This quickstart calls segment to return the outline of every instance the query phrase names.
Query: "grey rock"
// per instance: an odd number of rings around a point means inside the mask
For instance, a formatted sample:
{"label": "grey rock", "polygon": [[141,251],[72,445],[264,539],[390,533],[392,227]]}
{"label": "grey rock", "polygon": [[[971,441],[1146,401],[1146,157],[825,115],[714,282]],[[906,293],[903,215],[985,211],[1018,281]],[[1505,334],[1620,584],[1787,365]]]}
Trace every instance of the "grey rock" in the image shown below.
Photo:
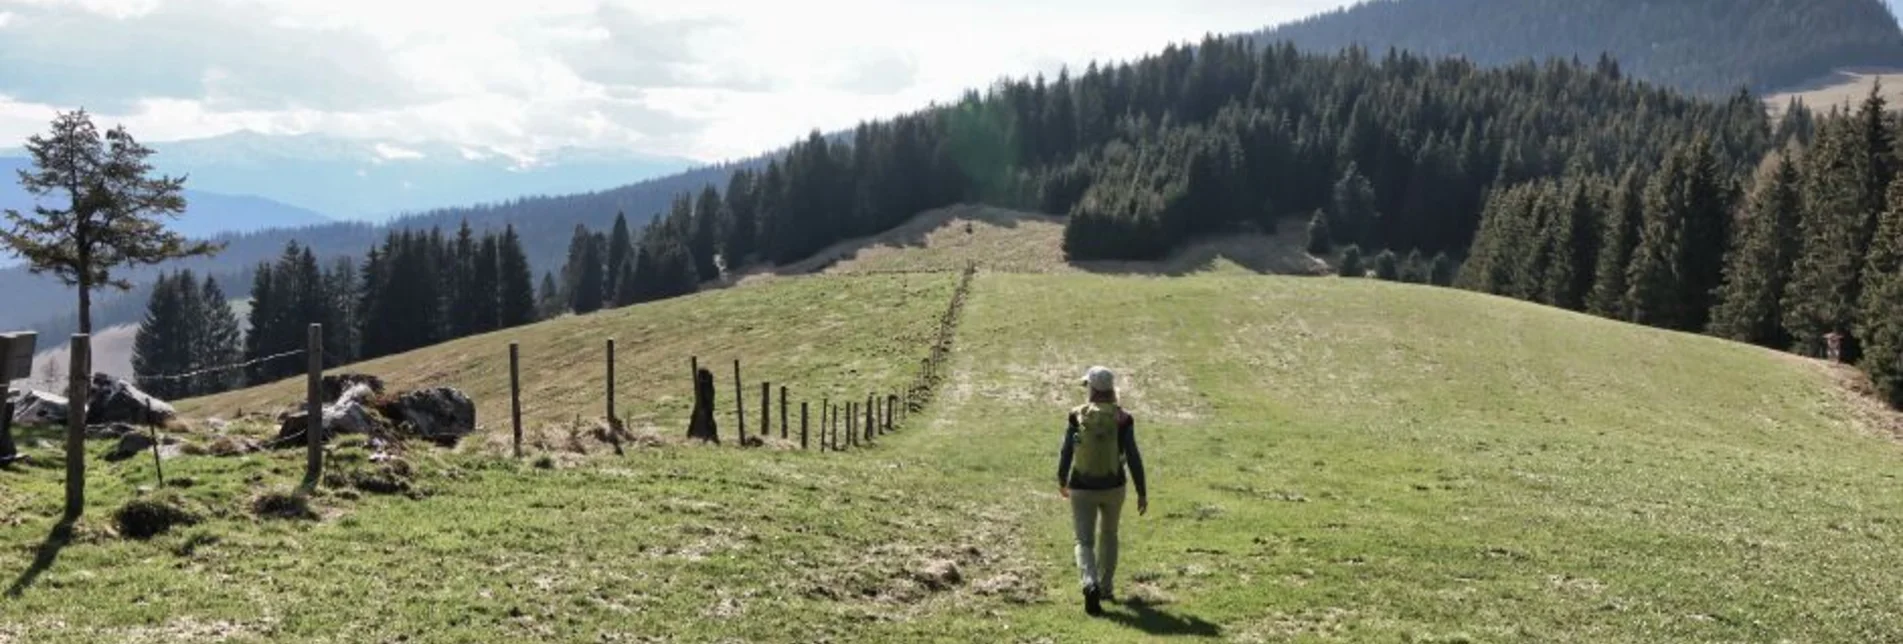
{"label": "grey rock", "polygon": [[475,430],[475,404],[464,394],[455,388],[440,387],[406,392],[382,409],[384,414],[410,435],[443,444],[453,444]]}
{"label": "grey rock", "polygon": [[144,392],[127,381],[104,374],[95,374],[92,378],[86,413],[88,424],[95,424],[121,422],[148,425],[163,425],[176,416],[176,411],[170,404]]}

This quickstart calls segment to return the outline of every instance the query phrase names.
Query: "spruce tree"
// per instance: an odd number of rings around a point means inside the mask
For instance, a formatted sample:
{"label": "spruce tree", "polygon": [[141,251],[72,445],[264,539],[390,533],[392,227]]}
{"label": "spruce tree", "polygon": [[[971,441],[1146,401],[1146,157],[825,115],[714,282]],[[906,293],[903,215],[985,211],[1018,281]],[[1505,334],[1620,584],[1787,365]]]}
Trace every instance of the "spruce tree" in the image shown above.
{"label": "spruce tree", "polygon": [[1609,208],[1600,227],[1601,239],[1595,263],[1593,287],[1588,298],[1587,308],[1592,314],[1615,319],[1629,319],[1629,309],[1626,305],[1627,291],[1627,277],[1634,248],[1637,244],[1643,219],[1644,178],[1636,168],[1628,168],[1615,187],[1609,201]]}
{"label": "spruce tree", "polygon": [[[254,270],[249,309],[247,315],[244,356],[247,361],[252,361],[285,349],[272,343],[279,340],[279,311],[282,307],[272,263],[262,263]],[[272,372],[267,370],[272,366],[268,362],[250,364],[245,368],[246,383],[253,385],[271,382]]]}
{"label": "spruce tree", "polygon": [[321,322],[324,326],[324,349],[325,365],[332,367],[355,362],[361,339],[362,323],[359,306],[358,285],[360,278],[355,264],[349,257],[338,257],[323,271],[320,295],[323,308]]}
{"label": "spruce tree", "polygon": [[1628,278],[1628,301],[1634,321],[1648,325],[1692,331],[1702,330],[1709,314],[1711,298],[1719,280],[1725,227],[1728,214],[1728,195],[1720,177],[1708,141],[1702,136],[1678,148],[1648,185],[1645,195],[1644,219]]}
{"label": "spruce tree", "polygon": [[182,398],[188,393],[187,383],[181,380],[155,377],[184,373],[191,368],[193,327],[201,321],[193,318],[186,301],[197,297],[188,272],[170,276],[162,273],[154,284],[148,300],[145,314],[135,334],[132,361],[136,384],[147,392],[164,399]]}
{"label": "spruce tree", "polygon": [[[538,319],[538,305],[530,268],[518,235],[511,224],[505,228],[499,243],[499,288],[500,328],[511,328],[532,323]],[[552,278],[545,274],[546,287],[553,289]]]}
{"label": "spruce tree", "polygon": [[481,240],[470,282],[475,292],[474,303],[471,312],[475,319],[472,325],[472,333],[484,333],[501,328],[500,313],[500,301],[501,287],[499,271],[501,262],[498,236],[488,233]]}
{"label": "spruce tree", "polygon": [[1337,274],[1342,277],[1364,277],[1366,270],[1364,266],[1360,249],[1357,245],[1350,244],[1342,252],[1337,269]]}
{"label": "spruce tree", "polygon": [[1787,346],[1791,338],[1783,330],[1781,300],[1798,252],[1801,200],[1796,159],[1788,152],[1767,158],[1757,174],[1754,187],[1726,258],[1723,281],[1712,317],[1711,334],[1779,349]]}
{"label": "spruce tree", "polygon": [[474,282],[478,258],[478,243],[469,222],[465,220],[460,223],[452,250],[451,270],[446,273],[447,288],[444,299],[449,303],[451,332],[451,337],[460,337],[479,332],[477,311],[480,307],[481,287]]}
{"label": "spruce tree", "polygon": [[[1883,97],[1873,91],[1853,118],[1828,119],[1819,126],[1814,146],[1805,153],[1803,178],[1804,212],[1800,223],[1802,246],[1783,300],[1784,327],[1792,334],[1795,350],[1810,355],[1823,355],[1826,333],[1853,333],[1863,286],[1862,274],[1878,214],[1884,211],[1888,184],[1894,178],[1897,160]],[[1857,343],[1853,335],[1846,358],[1854,359]]]}
{"label": "spruce tree", "polygon": [[1872,307],[1865,310],[1866,324],[1860,333],[1864,340],[1860,364],[1869,375],[1878,391],[1892,406],[1903,408],[1903,268],[1897,268],[1885,273],[1873,275],[1865,288],[1875,294],[1871,301]]}
{"label": "spruce tree", "polygon": [[564,291],[567,295],[567,308],[578,314],[586,314],[599,309],[603,301],[603,289],[605,285],[603,259],[591,233],[583,226],[577,225],[568,250],[568,258],[564,269],[565,285]]}
{"label": "spruce tree", "polygon": [[[194,367],[201,369],[237,364],[242,358],[242,333],[236,316],[226,295],[215,279],[207,276],[200,290],[200,305],[198,309],[203,317],[198,325],[199,333],[194,351]],[[201,375],[193,379],[195,390],[192,395],[210,395],[234,389],[241,384],[241,374],[231,370],[220,370]]]}
{"label": "spruce tree", "polygon": [[1399,279],[1404,282],[1419,284],[1428,282],[1428,267],[1426,261],[1418,249],[1412,249],[1402,262],[1399,268]]}
{"label": "spruce tree", "polygon": [[1373,242],[1372,234],[1377,215],[1373,187],[1367,178],[1361,174],[1358,166],[1351,162],[1333,188],[1330,214],[1332,218],[1329,227],[1337,243],[1363,244]]}
{"label": "spruce tree", "polygon": [[725,226],[722,200],[713,185],[706,185],[693,202],[692,235],[689,241],[689,248],[694,256],[700,281],[712,281],[720,278],[721,270],[719,260],[719,231]]}
{"label": "spruce tree", "polygon": [[1444,252],[1439,252],[1433,258],[1428,269],[1428,283],[1437,286],[1451,286],[1454,282],[1457,269],[1452,259]]}
{"label": "spruce tree", "polygon": [[1375,277],[1380,280],[1391,281],[1397,281],[1400,276],[1398,259],[1391,250],[1385,249],[1375,257]]}
{"label": "spruce tree", "polygon": [[754,192],[754,176],[752,171],[743,169],[732,174],[724,196],[727,225],[722,246],[722,252],[730,266],[742,266],[757,254],[756,240],[759,226],[757,215],[759,198]]}
{"label": "spruce tree", "polygon": [[1319,256],[1328,254],[1333,248],[1332,234],[1329,228],[1327,214],[1318,208],[1310,219],[1307,229],[1307,240],[1306,249],[1308,253]]}
{"label": "spruce tree", "polygon": [[624,213],[617,212],[608,241],[605,267],[607,271],[604,292],[610,297],[619,290],[618,281],[624,263],[631,261],[633,243],[627,221]]}
{"label": "spruce tree", "polygon": [[559,316],[567,307],[567,302],[556,282],[552,272],[545,272],[537,293],[538,319],[551,319]]}

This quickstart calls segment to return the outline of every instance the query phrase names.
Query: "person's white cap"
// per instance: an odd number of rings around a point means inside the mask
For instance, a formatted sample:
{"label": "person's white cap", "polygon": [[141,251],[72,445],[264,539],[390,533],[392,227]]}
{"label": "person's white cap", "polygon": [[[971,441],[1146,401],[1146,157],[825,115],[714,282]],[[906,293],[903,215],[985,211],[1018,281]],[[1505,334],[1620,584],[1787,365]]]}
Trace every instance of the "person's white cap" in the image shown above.
{"label": "person's white cap", "polygon": [[1090,390],[1102,392],[1115,391],[1115,375],[1108,369],[1101,366],[1094,366],[1088,369],[1082,381]]}

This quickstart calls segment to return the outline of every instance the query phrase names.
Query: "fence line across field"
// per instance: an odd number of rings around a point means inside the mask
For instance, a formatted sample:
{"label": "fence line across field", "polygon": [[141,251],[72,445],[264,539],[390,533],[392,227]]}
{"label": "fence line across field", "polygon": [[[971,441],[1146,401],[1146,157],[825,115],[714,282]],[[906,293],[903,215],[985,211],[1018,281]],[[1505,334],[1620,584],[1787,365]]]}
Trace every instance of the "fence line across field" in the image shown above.
{"label": "fence line across field", "polygon": [[305,354],[308,349],[297,349],[281,353],[262,357],[238,363],[202,368],[187,372],[175,374],[149,375],[134,374],[133,381],[177,380],[201,376],[208,374],[244,368],[270,361]]}

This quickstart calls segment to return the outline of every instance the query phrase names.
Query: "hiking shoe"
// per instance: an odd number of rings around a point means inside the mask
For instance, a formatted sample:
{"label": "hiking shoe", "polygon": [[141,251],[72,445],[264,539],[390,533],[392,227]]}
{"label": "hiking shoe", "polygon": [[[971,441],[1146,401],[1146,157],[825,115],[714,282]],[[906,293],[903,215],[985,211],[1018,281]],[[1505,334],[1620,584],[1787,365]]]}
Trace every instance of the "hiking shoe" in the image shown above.
{"label": "hiking shoe", "polygon": [[1095,616],[1099,616],[1103,614],[1098,587],[1094,584],[1083,588],[1085,611],[1088,615]]}

